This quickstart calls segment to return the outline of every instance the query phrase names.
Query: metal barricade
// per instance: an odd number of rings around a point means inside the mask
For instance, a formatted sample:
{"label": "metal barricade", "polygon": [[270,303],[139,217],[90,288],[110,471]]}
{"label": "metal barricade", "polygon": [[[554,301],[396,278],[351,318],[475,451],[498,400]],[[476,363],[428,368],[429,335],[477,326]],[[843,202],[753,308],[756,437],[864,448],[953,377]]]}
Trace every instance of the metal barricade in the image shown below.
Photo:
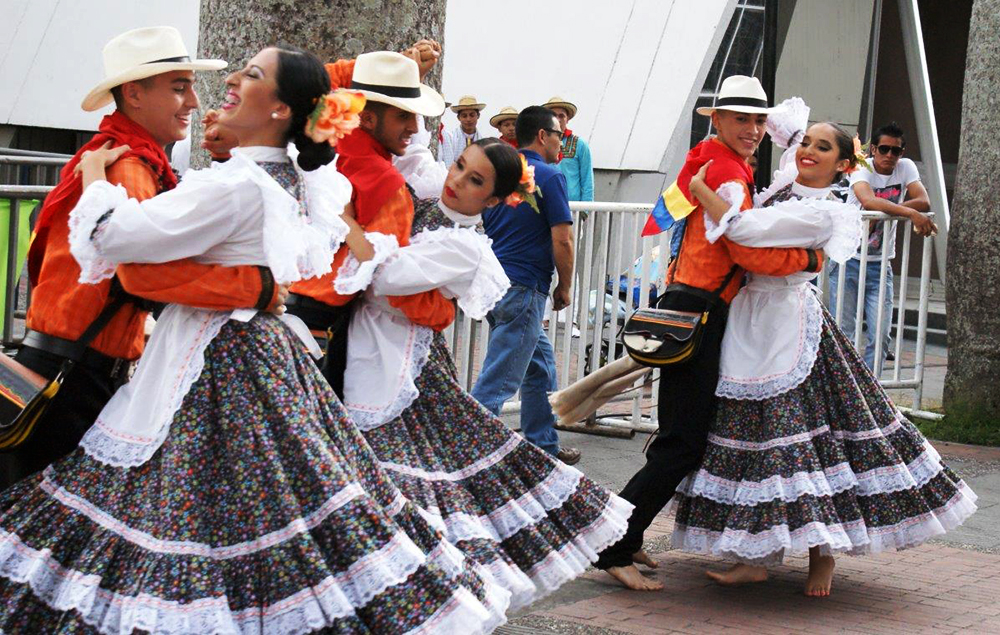
{"label": "metal barricade", "polygon": [[[22,280],[23,267],[18,257],[19,251],[21,219],[32,212],[33,207],[27,206],[29,201],[42,201],[58,180],[59,169],[69,160],[68,156],[39,153],[0,148],[0,200],[8,202],[6,269],[4,279],[2,346],[6,348],[18,345],[21,338],[20,330],[30,301],[30,284]],[[33,230],[35,218],[31,218],[30,226]]]}
{"label": "metal barricade", "polygon": [[[640,234],[652,205],[594,202],[569,204],[573,213],[576,262],[571,305],[559,314],[549,310],[546,331],[556,355],[558,385],[561,389],[624,355],[617,343],[620,325],[634,308],[648,306],[652,290],[660,291],[668,259],[671,231],[643,239]],[[902,364],[904,321],[909,302],[906,294],[912,233],[909,222],[876,212],[863,212],[865,224],[858,288],[863,293],[864,275],[868,259],[868,235],[875,220],[894,220],[905,225],[899,278],[894,365],[891,379],[882,380],[884,388],[913,390],[912,407],[902,409],[920,417],[936,418],[941,416],[921,410],[930,287],[931,239],[923,238],[919,287],[918,320],[912,375],[904,376]],[[658,374],[655,370],[650,380],[635,387],[603,410],[600,424],[637,433],[655,430]],[[461,314],[445,334],[453,350],[462,386],[471,389],[485,356],[489,331],[487,321],[474,321]],[[857,298],[856,332],[849,335],[863,352],[863,298]],[[880,305],[884,299],[885,281],[889,267],[888,252],[882,251]],[[828,301],[829,264],[817,282],[824,302]],[[837,322],[841,321],[845,293],[839,293],[837,307],[829,307]],[[876,338],[876,374],[882,375],[882,341]],[[516,396],[504,406],[504,413],[518,413],[520,406]],[[892,316],[876,315],[875,333],[880,333],[882,321]],[[839,267],[839,290],[844,288],[845,267]],[[623,285],[626,294],[618,292]]]}

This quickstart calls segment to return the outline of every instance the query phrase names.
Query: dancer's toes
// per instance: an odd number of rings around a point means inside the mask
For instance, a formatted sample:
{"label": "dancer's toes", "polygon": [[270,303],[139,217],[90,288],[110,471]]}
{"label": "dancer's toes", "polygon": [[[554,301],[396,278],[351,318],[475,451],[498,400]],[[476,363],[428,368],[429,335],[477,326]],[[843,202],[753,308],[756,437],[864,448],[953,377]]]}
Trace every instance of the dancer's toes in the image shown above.
{"label": "dancer's toes", "polygon": [[652,569],[658,568],[659,564],[654,560],[643,550],[640,550],[632,555],[632,559],[633,563],[640,564]]}
{"label": "dancer's toes", "polygon": [[663,589],[663,584],[658,581],[647,578],[633,565],[629,565],[624,567],[610,567],[605,571],[629,589],[640,591],[655,591]]}
{"label": "dancer's toes", "polygon": [[727,586],[736,586],[749,583],[754,583],[766,581],[768,577],[767,568],[743,564],[737,564],[727,570],[722,572],[712,571],[707,571],[706,574],[709,578],[722,585]]}
{"label": "dancer's toes", "polygon": [[810,553],[810,561],[809,572],[804,589],[805,595],[812,597],[826,597],[830,595],[832,584],[832,579],[835,567],[835,562],[833,557],[828,555],[824,556],[814,556]]}

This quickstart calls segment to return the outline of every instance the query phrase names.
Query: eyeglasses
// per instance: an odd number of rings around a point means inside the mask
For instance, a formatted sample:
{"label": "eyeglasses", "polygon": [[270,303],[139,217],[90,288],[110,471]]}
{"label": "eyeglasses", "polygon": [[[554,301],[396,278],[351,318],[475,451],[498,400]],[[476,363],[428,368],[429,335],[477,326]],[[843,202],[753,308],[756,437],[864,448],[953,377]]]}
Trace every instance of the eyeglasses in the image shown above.
{"label": "eyeglasses", "polygon": [[900,157],[903,151],[903,147],[883,144],[877,146],[877,150],[880,154],[885,155],[891,154],[896,157]]}
{"label": "eyeglasses", "polygon": [[545,130],[545,131],[556,135],[561,137],[564,133],[560,130],[557,130],[545,128],[542,129]]}

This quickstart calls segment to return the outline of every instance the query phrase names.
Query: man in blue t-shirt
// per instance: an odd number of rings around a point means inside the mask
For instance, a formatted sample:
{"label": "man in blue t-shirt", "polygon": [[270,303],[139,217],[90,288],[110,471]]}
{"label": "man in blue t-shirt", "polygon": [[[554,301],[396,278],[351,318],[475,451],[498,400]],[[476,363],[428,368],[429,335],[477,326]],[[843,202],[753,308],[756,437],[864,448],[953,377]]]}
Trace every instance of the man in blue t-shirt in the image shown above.
{"label": "man in blue t-shirt", "polygon": [[538,213],[527,202],[514,207],[501,204],[483,214],[484,229],[493,242],[493,250],[511,281],[511,289],[487,316],[491,329],[486,357],[472,395],[494,414],[499,414],[504,403],[519,390],[521,395],[521,432],[529,441],[570,465],[579,461],[581,452],[572,448],[560,448],[554,425],[555,419],[548,401],[548,392],[557,388],[553,349],[541,325],[554,271],[558,273],[558,282],[552,294],[553,306],[557,311],[569,305],[573,265],[572,217],[568,205],[566,179],[560,170],[552,165],[560,155],[562,133],[554,112],[539,106],[531,106],[520,112],[516,122],[516,135],[521,154],[534,169],[535,182],[542,195],[537,197]]}

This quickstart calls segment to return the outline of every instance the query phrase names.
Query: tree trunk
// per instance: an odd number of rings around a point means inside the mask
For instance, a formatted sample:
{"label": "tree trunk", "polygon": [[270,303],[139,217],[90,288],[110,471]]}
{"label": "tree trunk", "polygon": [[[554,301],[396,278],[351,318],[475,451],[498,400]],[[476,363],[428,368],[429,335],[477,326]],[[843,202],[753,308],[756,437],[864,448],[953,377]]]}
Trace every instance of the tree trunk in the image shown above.
{"label": "tree trunk", "polygon": [[[202,57],[226,59],[229,63],[229,70],[217,73],[205,72],[198,74],[197,87],[204,111],[222,102],[225,73],[241,68],[249,58],[268,45],[286,43],[311,51],[325,62],[354,57],[362,53],[380,50],[401,51],[423,37],[434,39],[443,44],[446,0],[201,0],[198,53]],[[198,121],[192,136],[192,165],[205,165],[208,157],[200,151],[201,127]],[[440,61],[425,81],[440,89],[442,65]],[[426,122],[432,131],[438,128],[435,120]]]}
{"label": "tree trunk", "polygon": [[945,407],[949,416],[972,417],[1000,422],[1000,212],[1000,191],[995,180],[1000,157],[997,133],[1000,128],[1000,100],[997,93],[1000,74],[1000,0],[975,0],[972,12],[965,77],[961,129],[961,141],[947,256],[948,368],[945,385]]}

